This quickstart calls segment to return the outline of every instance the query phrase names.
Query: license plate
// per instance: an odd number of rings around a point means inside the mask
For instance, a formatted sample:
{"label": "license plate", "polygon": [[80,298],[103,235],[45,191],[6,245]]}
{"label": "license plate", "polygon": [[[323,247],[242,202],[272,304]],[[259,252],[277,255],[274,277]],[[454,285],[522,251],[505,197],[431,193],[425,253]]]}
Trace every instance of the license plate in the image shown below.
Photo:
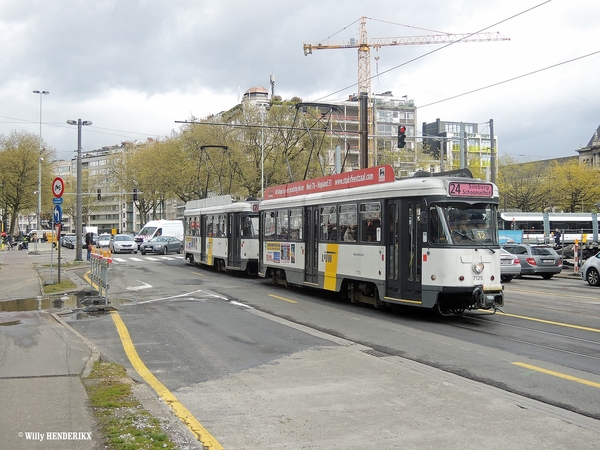
{"label": "license plate", "polygon": [[553,264],[554,262],[554,260],[550,259],[544,259],[543,258],[542,263],[547,264]]}
{"label": "license plate", "polygon": [[512,260],[501,260],[501,265],[507,265],[511,264]]}

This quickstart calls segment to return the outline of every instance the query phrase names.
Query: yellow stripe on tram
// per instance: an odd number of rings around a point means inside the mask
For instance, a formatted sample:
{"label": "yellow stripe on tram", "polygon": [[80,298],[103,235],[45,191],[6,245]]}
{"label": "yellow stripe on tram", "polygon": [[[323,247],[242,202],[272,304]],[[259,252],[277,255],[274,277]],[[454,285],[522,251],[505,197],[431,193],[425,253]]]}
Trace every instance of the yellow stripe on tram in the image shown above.
{"label": "yellow stripe on tram", "polygon": [[133,367],[138,373],[157,393],[170,406],[174,412],[180,419],[192,432],[197,437],[204,447],[213,450],[223,450],[222,446],[201,424],[191,413],[149,370],[145,365],[139,356],[131,340],[128,330],[117,311],[111,311],[111,316],[115,324],[121,340],[124,349]]}
{"label": "yellow stripe on tram", "polygon": [[324,289],[334,291],[336,290],[336,283],[338,260],[338,255],[339,245],[334,243],[330,244],[327,244],[325,253],[323,256],[325,264],[324,283]]}

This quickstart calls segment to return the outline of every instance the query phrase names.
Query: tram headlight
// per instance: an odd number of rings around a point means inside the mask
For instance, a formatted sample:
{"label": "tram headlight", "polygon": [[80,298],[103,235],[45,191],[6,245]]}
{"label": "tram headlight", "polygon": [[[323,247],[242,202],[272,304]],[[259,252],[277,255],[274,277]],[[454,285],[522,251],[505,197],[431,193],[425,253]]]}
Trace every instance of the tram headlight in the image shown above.
{"label": "tram headlight", "polygon": [[473,271],[478,274],[483,272],[484,268],[484,264],[482,261],[478,261],[473,264]]}

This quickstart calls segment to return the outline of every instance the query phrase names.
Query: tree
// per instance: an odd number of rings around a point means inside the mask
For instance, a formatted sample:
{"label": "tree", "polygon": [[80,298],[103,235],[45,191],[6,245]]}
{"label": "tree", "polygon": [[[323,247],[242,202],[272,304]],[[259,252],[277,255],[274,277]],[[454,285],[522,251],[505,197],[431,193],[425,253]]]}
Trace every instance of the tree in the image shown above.
{"label": "tree", "polygon": [[48,218],[52,213],[52,194],[51,189],[52,175],[49,161],[54,154],[54,150],[42,144],[41,155],[39,136],[23,131],[13,131],[7,136],[0,136],[0,179],[2,184],[3,198],[3,206],[10,216],[9,233],[16,234],[19,214],[37,211],[39,163],[42,167],[41,193],[42,197],[42,211]]}
{"label": "tree", "polygon": [[600,187],[598,183],[599,171],[582,164],[576,159],[561,163],[555,160],[548,169],[549,177],[552,181],[552,188],[550,191],[550,197],[552,205],[567,212],[574,212],[579,211],[584,212],[591,211],[595,202],[600,198]]}
{"label": "tree", "polygon": [[549,195],[552,189],[550,181],[545,170],[540,166],[539,162],[526,163],[520,164],[510,157],[503,156],[499,162],[499,169],[497,183],[500,193],[500,204],[506,209],[518,210],[523,212],[536,211],[542,211],[547,205]]}

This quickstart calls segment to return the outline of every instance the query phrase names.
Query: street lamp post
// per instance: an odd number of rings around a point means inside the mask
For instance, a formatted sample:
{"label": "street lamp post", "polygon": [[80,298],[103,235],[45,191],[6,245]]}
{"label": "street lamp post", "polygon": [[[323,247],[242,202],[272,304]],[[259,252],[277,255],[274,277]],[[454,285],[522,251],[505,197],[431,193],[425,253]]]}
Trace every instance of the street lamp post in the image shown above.
{"label": "street lamp post", "polygon": [[77,182],[76,205],[76,254],[75,261],[82,261],[82,248],[80,239],[81,239],[83,233],[82,222],[82,179],[81,156],[81,152],[82,148],[81,143],[81,136],[82,126],[92,125],[92,121],[83,121],[80,119],[76,120],[68,120],[67,123],[71,125],[77,125],[78,129],[77,163]]}
{"label": "street lamp post", "polygon": [[40,238],[41,224],[41,185],[42,163],[42,100],[44,95],[48,95],[49,91],[34,90],[33,93],[35,94],[39,94],[40,100],[40,118],[39,122],[40,126],[39,137],[39,144],[38,167],[38,187],[37,192],[38,196],[37,211],[37,231],[36,238],[34,244],[34,254],[38,254],[37,247],[38,239]]}

